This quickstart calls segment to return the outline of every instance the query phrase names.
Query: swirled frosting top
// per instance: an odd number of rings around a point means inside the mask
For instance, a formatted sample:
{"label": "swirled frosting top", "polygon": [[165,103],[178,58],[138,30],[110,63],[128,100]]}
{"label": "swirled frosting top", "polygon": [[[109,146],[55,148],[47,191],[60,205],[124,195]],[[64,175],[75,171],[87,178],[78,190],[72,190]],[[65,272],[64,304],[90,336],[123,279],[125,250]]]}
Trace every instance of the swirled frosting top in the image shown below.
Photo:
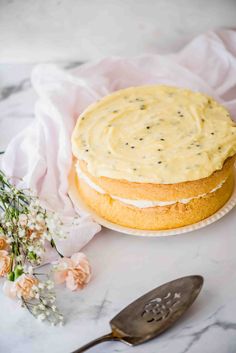
{"label": "swirled frosting top", "polygon": [[203,94],[184,89],[160,85],[133,87],[118,91],[105,97],[87,108],[78,120],[72,136],[72,147],[74,155],[79,159],[86,161],[89,173],[96,177],[105,176],[110,178],[127,180],[133,182],[171,184],[199,179],[209,176],[215,171],[221,169],[225,160],[236,153],[236,125],[231,119],[227,110],[211,98]]}

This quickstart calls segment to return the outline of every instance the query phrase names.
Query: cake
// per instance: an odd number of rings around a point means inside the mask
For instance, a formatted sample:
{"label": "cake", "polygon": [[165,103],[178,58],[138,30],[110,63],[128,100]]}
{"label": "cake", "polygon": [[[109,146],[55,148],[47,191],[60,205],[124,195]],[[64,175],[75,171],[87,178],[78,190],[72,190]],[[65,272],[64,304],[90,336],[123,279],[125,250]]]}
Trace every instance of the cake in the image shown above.
{"label": "cake", "polygon": [[90,106],[80,115],[72,135],[72,148],[76,173],[76,187],[82,200],[98,215],[113,223],[135,229],[158,230],[177,228],[198,222],[212,215],[224,205],[231,196],[234,185],[234,164],[236,149],[236,126],[225,108],[207,95],[181,88],[158,85],[133,87],[117,91],[103,98]]}

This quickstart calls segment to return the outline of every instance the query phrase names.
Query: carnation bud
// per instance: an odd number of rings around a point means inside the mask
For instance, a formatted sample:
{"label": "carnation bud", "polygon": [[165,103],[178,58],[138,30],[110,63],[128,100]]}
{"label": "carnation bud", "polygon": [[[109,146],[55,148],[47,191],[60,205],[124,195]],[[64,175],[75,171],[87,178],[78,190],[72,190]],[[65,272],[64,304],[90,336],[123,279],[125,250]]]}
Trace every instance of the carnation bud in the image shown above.
{"label": "carnation bud", "polygon": [[28,258],[31,260],[36,260],[37,257],[35,253],[31,251],[31,252],[28,253]]}
{"label": "carnation bud", "polygon": [[15,276],[14,272],[9,272],[7,276],[8,280],[13,282],[15,280]]}
{"label": "carnation bud", "polygon": [[23,271],[23,270],[22,266],[16,266],[15,270],[14,271],[15,276],[15,280],[22,275]]}

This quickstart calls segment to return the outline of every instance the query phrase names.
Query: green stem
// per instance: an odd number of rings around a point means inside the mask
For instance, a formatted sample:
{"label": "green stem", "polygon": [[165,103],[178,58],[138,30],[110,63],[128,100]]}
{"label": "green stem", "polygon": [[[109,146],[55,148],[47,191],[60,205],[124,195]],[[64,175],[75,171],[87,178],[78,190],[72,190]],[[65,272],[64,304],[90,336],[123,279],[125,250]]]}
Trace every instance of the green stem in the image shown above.
{"label": "green stem", "polygon": [[14,255],[12,252],[11,257],[11,271],[13,271],[14,263]]}
{"label": "green stem", "polygon": [[56,251],[61,258],[65,257],[59,252],[53,239],[52,238],[51,242],[50,242],[52,247],[55,248]]}
{"label": "green stem", "polygon": [[37,318],[37,317],[30,308],[29,305],[32,303],[27,302],[22,296],[21,300],[22,298],[22,301],[29,312],[36,318]]}

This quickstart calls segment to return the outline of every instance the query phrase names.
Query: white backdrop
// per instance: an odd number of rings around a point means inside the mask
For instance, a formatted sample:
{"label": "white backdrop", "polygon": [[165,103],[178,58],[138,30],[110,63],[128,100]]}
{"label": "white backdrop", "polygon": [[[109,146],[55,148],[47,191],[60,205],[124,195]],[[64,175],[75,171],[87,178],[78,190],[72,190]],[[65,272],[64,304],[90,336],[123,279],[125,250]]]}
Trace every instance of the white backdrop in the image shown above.
{"label": "white backdrop", "polygon": [[236,0],[230,0],[45,0],[0,0],[0,62],[13,62],[17,61],[30,62],[67,60],[78,61],[85,61],[109,55],[134,55],[145,52],[167,52],[180,47],[193,36],[204,31],[221,27],[235,27]]}

